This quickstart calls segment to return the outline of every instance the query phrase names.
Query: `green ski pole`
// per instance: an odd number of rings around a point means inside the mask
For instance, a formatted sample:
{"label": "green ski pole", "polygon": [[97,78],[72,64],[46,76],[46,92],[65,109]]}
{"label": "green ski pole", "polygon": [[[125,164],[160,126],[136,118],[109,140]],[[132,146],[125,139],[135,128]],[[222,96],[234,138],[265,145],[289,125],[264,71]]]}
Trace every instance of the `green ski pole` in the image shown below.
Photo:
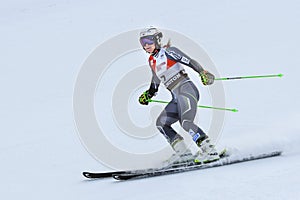
{"label": "green ski pole", "polygon": [[267,78],[276,77],[280,77],[280,78],[284,75],[282,74],[274,74],[272,75],[267,75],[251,76],[245,76],[235,77],[219,78],[215,78],[215,80],[229,80],[244,79],[259,78]]}
{"label": "green ski pole", "polygon": [[[203,108],[213,109],[220,110],[235,112],[239,112],[238,111],[237,109],[226,108],[223,108],[208,106],[199,105],[196,107]],[[148,102],[152,102],[161,103],[167,104],[170,102],[159,100],[154,100],[150,99],[149,101],[148,99]]]}

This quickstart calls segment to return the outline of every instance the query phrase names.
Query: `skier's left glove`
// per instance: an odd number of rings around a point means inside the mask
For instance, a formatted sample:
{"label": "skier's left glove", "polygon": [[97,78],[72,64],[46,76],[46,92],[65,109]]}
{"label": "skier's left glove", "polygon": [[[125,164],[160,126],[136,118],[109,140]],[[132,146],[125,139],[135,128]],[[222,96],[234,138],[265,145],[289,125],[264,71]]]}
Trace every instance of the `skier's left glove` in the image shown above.
{"label": "skier's left glove", "polygon": [[211,73],[205,70],[201,71],[199,75],[200,75],[202,83],[204,84],[202,85],[210,85],[214,83],[215,76]]}
{"label": "skier's left glove", "polygon": [[155,94],[151,94],[149,91],[150,90],[145,91],[139,98],[139,103],[143,105],[148,105],[149,102],[154,95]]}

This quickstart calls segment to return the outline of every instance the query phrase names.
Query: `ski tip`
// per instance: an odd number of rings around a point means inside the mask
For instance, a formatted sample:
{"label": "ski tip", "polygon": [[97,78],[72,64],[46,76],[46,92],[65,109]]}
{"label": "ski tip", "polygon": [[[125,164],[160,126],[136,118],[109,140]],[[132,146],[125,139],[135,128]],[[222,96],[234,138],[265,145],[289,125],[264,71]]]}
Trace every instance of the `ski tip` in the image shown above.
{"label": "ski tip", "polygon": [[112,177],[117,180],[121,180],[123,179],[119,176],[121,175],[115,174],[113,174]]}
{"label": "ski tip", "polygon": [[125,181],[135,179],[142,178],[144,174],[140,174],[130,173],[126,174],[128,173],[123,174],[125,173],[121,174],[113,174],[112,177],[116,180],[121,181]]}
{"label": "ski tip", "polygon": [[82,175],[87,178],[91,178],[90,175],[90,173],[88,172],[82,172]]}

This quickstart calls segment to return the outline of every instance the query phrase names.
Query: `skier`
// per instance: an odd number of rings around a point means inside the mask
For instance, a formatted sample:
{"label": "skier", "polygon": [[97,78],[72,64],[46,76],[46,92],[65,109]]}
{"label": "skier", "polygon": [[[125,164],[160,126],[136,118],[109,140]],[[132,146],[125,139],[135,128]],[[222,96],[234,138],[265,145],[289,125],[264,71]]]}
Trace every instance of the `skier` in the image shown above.
{"label": "skier", "polygon": [[[193,122],[197,111],[197,105],[199,98],[199,93],[196,87],[189,77],[181,64],[183,64],[195,70],[200,75],[202,83],[205,85],[211,85],[214,81],[214,75],[207,71],[196,61],[192,59],[187,55],[175,47],[170,46],[170,42],[162,48],[161,41],[163,35],[161,31],[154,27],[150,27],[141,31],[139,40],[141,45],[146,52],[150,54],[149,59],[149,63],[152,73],[152,78],[150,86],[139,98],[139,103],[143,105],[148,105],[149,101],[156,93],[161,82],[172,93],[172,99],[159,116],[156,122],[157,127],[171,145],[176,154],[167,161],[171,164],[176,159],[180,162],[191,159],[191,155],[196,162],[209,162],[217,160],[220,158],[215,148],[211,143],[207,134]],[[183,137],[178,134],[170,125],[178,121],[179,121],[182,128],[187,131],[199,148],[198,152],[194,156],[185,143]]]}

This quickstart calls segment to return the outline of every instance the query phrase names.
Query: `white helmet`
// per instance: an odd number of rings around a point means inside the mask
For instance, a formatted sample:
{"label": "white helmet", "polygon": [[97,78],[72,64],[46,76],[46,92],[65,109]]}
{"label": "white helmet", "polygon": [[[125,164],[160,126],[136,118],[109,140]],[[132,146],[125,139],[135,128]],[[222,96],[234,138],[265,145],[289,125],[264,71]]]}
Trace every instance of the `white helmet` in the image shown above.
{"label": "white helmet", "polygon": [[161,39],[163,35],[161,31],[160,31],[156,28],[152,26],[149,27],[144,29],[140,32],[140,42],[143,47],[148,43],[149,44],[153,44],[154,42],[156,49],[162,48],[161,47]]}

